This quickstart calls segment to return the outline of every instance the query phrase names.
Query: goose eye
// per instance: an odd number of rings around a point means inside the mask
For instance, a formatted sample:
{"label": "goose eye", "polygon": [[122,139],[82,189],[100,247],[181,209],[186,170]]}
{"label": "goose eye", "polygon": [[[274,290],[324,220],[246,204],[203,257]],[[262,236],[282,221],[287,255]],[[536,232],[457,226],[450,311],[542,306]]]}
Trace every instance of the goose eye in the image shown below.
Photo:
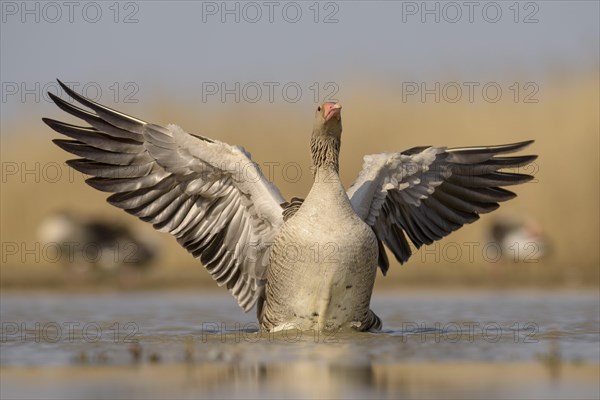
{"label": "goose eye", "polygon": [[319,106],[318,105],[317,111],[321,112],[319,111],[321,111],[321,107]]}

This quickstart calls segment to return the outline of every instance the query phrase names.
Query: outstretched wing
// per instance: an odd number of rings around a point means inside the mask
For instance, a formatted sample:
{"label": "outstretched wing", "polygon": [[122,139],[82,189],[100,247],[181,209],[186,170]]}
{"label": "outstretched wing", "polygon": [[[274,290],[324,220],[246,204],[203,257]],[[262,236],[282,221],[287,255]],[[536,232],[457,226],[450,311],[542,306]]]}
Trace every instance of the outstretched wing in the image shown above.
{"label": "outstretched wing", "polygon": [[93,111],[87,111],[48,93],[59,108],[89,123],[90,127],[82,127],[44,118],[44,122],[56,131],[75,140],[53,140],[60,148],[83,158],[67,161],[70,166],[93,177],[86,180],[89,185],[99,190],[113,193],[107,201],[151,224],[158,230],[171,233],[184,248],[201,261],[220,286],[226,285],[245,312],[250,310],[263,290],[271,243],[283,221],[281,204],[284,200],[280,193],[265,177],[243,148],[187,133],[174,124],[164,128],[123,114],[78,95],[59,81],[62,87],[72,98]]}
{"label": "outstretched wing", "polygon": [[[388,153],[365,156],[363,168],[356,181],[347,192],[354,209],[367,224],[371,226],[380,242],[380,254],[382,250],[382,242],[390,249],[401,264],[412,255],[405,233],[417,248],[446,236],[464,225],[479,219],[479,214],[493,211],[499,207],[498,203],[514,198],[516,194],[500,187],[523,183],[533,179],[530,175],[498,171],[502,169],[524,166],[535,160],[537,156],[496,157],[497,155],[520,150],[534,141],[528,141],[514,144],[484,147],[447,148],[425,147],[414,148],[401,153]],[[384,274],[390,266],[384,252],[380,257],[379,264]]]}

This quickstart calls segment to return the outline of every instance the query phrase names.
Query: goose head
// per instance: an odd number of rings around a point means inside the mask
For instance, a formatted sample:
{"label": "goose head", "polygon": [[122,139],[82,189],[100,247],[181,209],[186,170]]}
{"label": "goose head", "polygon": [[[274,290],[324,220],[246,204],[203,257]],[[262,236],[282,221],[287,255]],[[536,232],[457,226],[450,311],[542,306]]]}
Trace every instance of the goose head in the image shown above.
{"label": "goose head", "polygon": [[339,103],[325,102],[318,106],[315,113],[315,119],[313,131],[314,135],[325,137],[333,137],[339,139],[341,136],[342,129],[341,116],[341,111],[342,107]]}

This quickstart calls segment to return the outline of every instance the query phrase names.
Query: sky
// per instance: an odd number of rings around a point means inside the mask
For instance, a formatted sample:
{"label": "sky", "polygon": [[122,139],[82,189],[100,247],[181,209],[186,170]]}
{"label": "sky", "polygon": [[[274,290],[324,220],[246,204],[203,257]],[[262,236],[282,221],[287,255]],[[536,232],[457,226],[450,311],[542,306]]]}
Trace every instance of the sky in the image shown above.
{"label": "sky", "polygon": [[51,107],[45,90],[58,91],[54,78],[60,78],[88,96],[109,104],[132,102],[142,104],[162,95],[192,102],[214,103],[232,101],[262,102],[295,101],[301,92],[300,103],[317,100],[344,87],[377,80],[383,82],[417,82],[449,76],[461,82],[504,80],[517,73],[524,81],[538,81],[554,73],[574,74],[599,66],[599,1],[460,1],[454,2],[422,1],[299,1],[295,2],[261,1],[253,2],[223,1],[55,1],[1,1],[0,40],[2,96],[0,112],[2,135],[8,134],[7,127],[33,113],[44,113]]}

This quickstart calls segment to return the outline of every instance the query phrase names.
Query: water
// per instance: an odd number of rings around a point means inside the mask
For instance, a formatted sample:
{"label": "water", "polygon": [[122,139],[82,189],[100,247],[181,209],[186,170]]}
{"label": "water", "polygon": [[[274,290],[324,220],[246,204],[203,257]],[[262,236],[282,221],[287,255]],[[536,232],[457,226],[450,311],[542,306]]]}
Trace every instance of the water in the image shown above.
{"label": "water", "polygon": [[428,291],[424,293],[386,293],[373,296],[372,307],[385,323],[381,333],[341,333],[331,334],[291,331],[274,335],[258,331],[254,313],[244,314],[227,293],[104,293],[98,294],[6,293],[1,296],[0,378],[2,398],[112,398],[116,397],[159,398],[235,397],[290,398],[323,397],[452,398],[511,397],[598,398],[600,394],[600,299],[597,293],[505,292],[481,292],[469,293]]}

